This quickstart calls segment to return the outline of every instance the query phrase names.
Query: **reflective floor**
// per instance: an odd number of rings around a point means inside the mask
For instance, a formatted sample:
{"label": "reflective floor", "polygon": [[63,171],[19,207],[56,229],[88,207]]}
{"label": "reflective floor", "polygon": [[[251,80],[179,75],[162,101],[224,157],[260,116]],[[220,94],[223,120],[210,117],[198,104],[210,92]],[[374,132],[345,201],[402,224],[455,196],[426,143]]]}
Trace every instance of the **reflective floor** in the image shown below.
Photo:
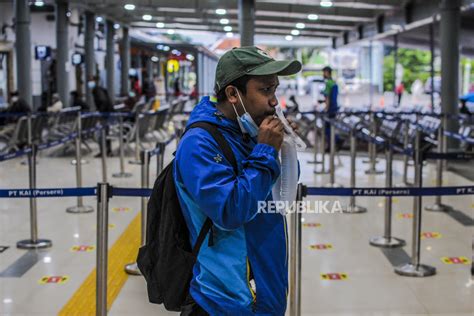
{"label": "reflective floor", "polygon": [[[437,275],[424,278],[403,277],[394,273],[394,266],[404,263],[411,258],[413,198],[393,198],[392,235],[407,242],[406,247],[389,250],[369,246],[369,238],[383,235],[384,215],[384,198],[358,198],[356,204],[367,207],[368,212],[360,214],[304,214],[302,273],[302,315],[472,315],[474,310],[474,286],[470,274],[471,246],[474,223],[474,197],[470,196],[444,197],[443,202],[453,207],[454,211],[446,213],[423,212],[422,224],[421,263],[437,268]],[[52,198],[38,199],[38,237],[51,239],[53,247],[38,251],[17,250],[16,242],[30,236],[28,199],[0,199],[0,247],[0,292],[0,315],[93,315],[95,300],[95,280],[91,274],[95,267],[96,225],[96,198],[86,197],[83,204],[94,206],[94,212],[86,214],[68,214],[64,209],[76,204],[76,198]],[[140,198],[116,197],[110,201],[109,224],[110,272],[109,279],[109,310],[111,315],[174,315],[162,307],[148,303],[144,279],[136,276],[125,276],[122,261],[135,256],[134,252],[139,242],[139,222]],[[75,187],[75,167],[70,164],[71,158],[39,157],[37,186],[42,188]],[[22,158],[0,163],[0,188],[25,188],[28,184],[28,168],[20,163]],[[108,160],[109,181],[115,186],[140,187],[140,166],[126,163],[126,171],[134,173],[132,178],[112,178],[111,174],[119,171],[119,159],[114,157]],[[307,162],[314,157],[310,152],[300,154],[302,172],[300,181],[311,186],[323,186],[328,180],[328,175],[314,175],[313,166]],[[88,164],[83,165],[83,186],[95,186],[101,179],[101,160],[87,155]],[[362,158],[357,161],[357,186],[384,186],[386,175],[368,176],[363,172],[369,166],[362,163]],[[342,165],[337,170],[335,179],[346,187],[349,183],[349,158],[342,155]],[[446,172],[444,185],[472,185],[473,183],[454,173]],[[423,180],[428,187],[434,185],[434,165],[430,164],[425,169]],[[330,207],[337,200],[343,206],[347,205],[349,198],[317,197],[323,202],[327,200]],[[394,184],[401,181],[402,163],[397,160],[394,165]],[[167,148],[165,162],[170,161],[174,143]],[[423,205],[433,204],[434,198],[423,198]],[[155,174],[155,159],[151,164],[151,179]],[[384,160],[377,166],[384,170]],[[414,176],[410,167],[409,180]]]}

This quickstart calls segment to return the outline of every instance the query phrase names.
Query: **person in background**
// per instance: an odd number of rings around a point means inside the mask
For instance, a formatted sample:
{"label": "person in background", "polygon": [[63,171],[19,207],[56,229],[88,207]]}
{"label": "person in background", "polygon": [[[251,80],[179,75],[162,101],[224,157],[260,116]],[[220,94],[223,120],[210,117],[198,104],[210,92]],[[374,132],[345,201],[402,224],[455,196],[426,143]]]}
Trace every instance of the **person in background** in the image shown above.
{"label": "person in background", "polygon": [[131,81],[131,89],[139,99],[142,94],[142,90],[141,88],[139,79],[137,75],[134,75],[130,77]]}
{"label": "person in background", "polygon": [[145,97],[145,101],[147,102],[156,96],[156,89],[153,81],[149,80],[149,77],[147,72],[144,72],[143,75],[143,81],[142,90],[143,94]]}
{"label": "person in background", "polygon": [[[11,105],[7,108],[6,112],[11,113],[29,113],[32,111],[30,105],[24,99],[19,97],[19,91],[15,91],[11,93]],[[17,118],[12,119],[16,122]]]}
{"label": "person in background", "polygon": [[82,112],[85,112],[90,111],[90,107],[89,106],[81,97],[77,91],[71,91],[70,94],[70,103],[71,107],[80,107]]}
{"label": "person in background", "polygon": [[179,76],[178,78],[177,76],[173,84],[174,90],[174,96],[177,97],[181,95],[180,80]]}
{"label": "person in background", "polygon": [[401,99],[405,89],[403,82],[400,82],[396,87],[395,89],[395,93],[398,97],[397,103],[397,107],[399,107],[401,103]]}
{"label": "person in background", "polygon": [[52,104],[45,110],[49,113],[55,113],[61,111],[63,107],[62,101],[60,99],[58,93],[54,93],[52,97]]}
{"label": "person in background", "polygon": [[[99,79],[96,75],[88,81],[88,88],[92,89],[92,93],[97,112],[98,111],[104,113],[113,112],[114,108],[108,93],[107,89],[106,89],[99,85]],[[106,142],[106,151],[107,155],[111,155],[111,140],[107,139]],[[97,157],[101,157],[102,150],[105,148],[100,147],[101,152],[95,156]],[[108,134],[108,128],[106,128],[106,134]],[[102,144],[102,141],[99,142]]]}
{"label": "person in background", "polygon": [[[338,87],[337,83],[333,80],[332,75],[332,69],[329,65],[323,68],[323,76],[325,80],[325,88],[322,93],[324,97],[323,103],[325,103],[324,111],[328,114],[329,119],[335,118],[336,114],[339,110],[338,101]],[[326,122],[325,124],[326,146],[326,151],[329,151],[330,141],[330,124]],[[338,138],[336,138],[337,145],[339,146],[340,142]]]}

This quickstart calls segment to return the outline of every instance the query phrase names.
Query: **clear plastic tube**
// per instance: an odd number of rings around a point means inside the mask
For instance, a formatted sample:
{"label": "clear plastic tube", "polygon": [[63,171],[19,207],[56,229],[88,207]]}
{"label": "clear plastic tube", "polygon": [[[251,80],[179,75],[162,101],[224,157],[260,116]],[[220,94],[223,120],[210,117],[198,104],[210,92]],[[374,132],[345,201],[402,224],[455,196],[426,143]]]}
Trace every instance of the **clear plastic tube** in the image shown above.
{"label": "clear plastic tube", "polygon": [[291,141],[295,144],[297,150],[301,151],[306,149],[306,145],[304,141],[295,133],[289,123],[286,119],[280,106],[276,106],[275,108],[277,117],[280,119],[284,126],[285,132],[288,136],[290,136]]}

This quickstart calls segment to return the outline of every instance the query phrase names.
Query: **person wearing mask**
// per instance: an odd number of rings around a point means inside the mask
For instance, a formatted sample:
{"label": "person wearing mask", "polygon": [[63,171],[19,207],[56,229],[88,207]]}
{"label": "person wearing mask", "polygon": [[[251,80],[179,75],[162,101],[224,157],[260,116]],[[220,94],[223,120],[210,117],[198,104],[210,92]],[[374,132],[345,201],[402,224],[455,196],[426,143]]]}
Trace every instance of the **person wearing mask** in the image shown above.
{"label": "person wearing mask", "polygon": [[191,113],[188,125],[203,121],[216,125],[233,151],[237,165],[235,170],[211,135],[205,129],[193,128],[186,131],[178,146],[174,163],[174,176],[177,194],[190,235],[191,245],[194,245],[206,218],[210,218],[213,224],[211,231],[213,243],[205,241],[202,245],[194,267],[188,299],[180,315],[285,315],[288,289],[288,260],[285,216],[279,213],[263,213],[258,211],[258,201],[272,201],[271,190],[280,173],[280,164],[278,160],[278,152],[282,144],[284,131],[283,123],[275,116],[275,107],[279,104],[275,93],[279,83],[278,76],[293,75],[301,70],[301,63],[297,61],[277,61],[257,47],[242,47],[230,50],[219,59],[216,70],[215,87],[216,98],[203,97]]}

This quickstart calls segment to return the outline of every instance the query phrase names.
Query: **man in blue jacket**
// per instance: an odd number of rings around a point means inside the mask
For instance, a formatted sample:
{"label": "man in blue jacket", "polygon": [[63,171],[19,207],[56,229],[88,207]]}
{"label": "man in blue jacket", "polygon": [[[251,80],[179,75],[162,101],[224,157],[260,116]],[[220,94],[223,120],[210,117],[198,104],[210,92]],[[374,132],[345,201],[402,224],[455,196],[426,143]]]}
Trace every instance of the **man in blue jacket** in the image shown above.
{"label": "man in blue jacket", "polygon": [[288,262],[287,234],[285,217],[278,213],[258,213],[258,201],[272,200],[271,190],[280,173],[278,154],[283,138],[283,125],[274,115],[278,101],[275,95],[279,75],[291,75],[301,70],[301,64],[297,61],[276,61],[257,47],[243,47],[230,50],[221,57],[217,65],[215,91],[217,100],[205,96],[192,112],[188,125],[195,122],[204,121],[217,125],[231,147],[237,160],[239,173],[235,173],[231,163],[227,161],[217,143],[207,131],[199,128],[190,129],[182,138],[177,150],[174,169],[177,192],[193,245],[207,216],[213,221],[213,244],[203,243],[193,270],[189,301],[183,309],[182,315],[285,315],[288,284],[287,276]]}

